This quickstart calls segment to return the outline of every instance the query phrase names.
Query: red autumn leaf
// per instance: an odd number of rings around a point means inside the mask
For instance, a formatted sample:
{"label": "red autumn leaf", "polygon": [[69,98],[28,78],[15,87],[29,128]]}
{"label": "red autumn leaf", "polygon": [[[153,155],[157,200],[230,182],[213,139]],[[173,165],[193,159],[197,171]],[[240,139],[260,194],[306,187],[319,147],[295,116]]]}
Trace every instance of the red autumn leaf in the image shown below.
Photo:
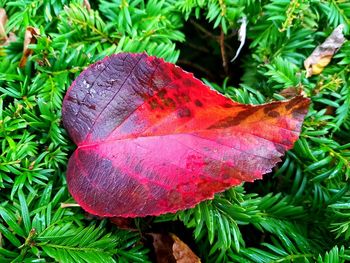
{"label": "red autumn leaf", "polygon": [[243,182],[258,179],[278,162],[285,151],[291,148],[298,137],[304,117],[310,100],[299,96],[287,101],[277,102],[256,106],[239,104],[212,90],[191,74],[172,64],[155,57],[139,54],[120,53],[107,58],[92,65],[77,78],[68,91],[63,102],[63,122],[71,137],[78,147],[69,160],[67,175],[68,187],[75,200],[88,212],[96,215],[110,217],[134,217],[161,214],[191,207],[203,200],[210,199],[216,193]]}

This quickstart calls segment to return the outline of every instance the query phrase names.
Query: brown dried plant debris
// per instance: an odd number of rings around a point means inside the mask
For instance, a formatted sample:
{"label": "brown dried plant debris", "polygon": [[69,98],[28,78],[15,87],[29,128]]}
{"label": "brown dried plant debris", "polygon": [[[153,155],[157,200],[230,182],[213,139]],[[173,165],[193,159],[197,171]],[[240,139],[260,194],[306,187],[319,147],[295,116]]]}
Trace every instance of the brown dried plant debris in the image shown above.
{"label": "brown dried plant debris", "polygon": [[0,42],[6,41],[7,40],[7,36],[6,32],[5,27],[6,24],[8,19],[7,16],[5,9],[1,8],[0,9]]}
{"label": "brown dried plant debris", "polygon": [[[9,32],[9,34],[6,33],[6,26],[8,19],[7,14],[5,9],[1,8],[0,9],[0,48],[6,46],[7,46],[12,42],[16,41],[16,36],[13,32]],[[3,55],[3,52],[0,52],[0,55]]]}
{"label": "brown dried plant debris", "polygon": [[199,257],[182,241],[174,234],[167,234],[152,233],[148,234],[153,237],[153,244],[155,251],[156,255],[157,263],[200,263],[201,261]]}
{"label": "brown dried plant debris", "polygon": [[341,24],[336,28],[334,30],[331,34],[323,43],[316,47],[312,53],[304,62],[304,66],[307,72],[306,77],[309,77],[313,75],[317,75],[321,73],[325,67],[329,64],[334,54],[336,53],[346,40],[342,32],[345,25]]}
{"label": "brown dried plant debris", "polygon": [[26,63],[28,58],[33,52],[29,47],[30,44],[35,44],[37,41],[37,37],[40,36],[40,32],[39,29],[34,27],[29,26],[26,28],[23,46],[23,54],[19,65],[20,67],[24,67]]}

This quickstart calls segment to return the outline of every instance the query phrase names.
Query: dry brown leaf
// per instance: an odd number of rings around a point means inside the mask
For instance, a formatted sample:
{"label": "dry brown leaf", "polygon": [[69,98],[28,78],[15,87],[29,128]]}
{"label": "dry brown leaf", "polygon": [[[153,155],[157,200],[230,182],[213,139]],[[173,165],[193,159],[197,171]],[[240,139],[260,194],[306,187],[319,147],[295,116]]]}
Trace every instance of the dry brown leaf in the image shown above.
{"label": "dry brown leaf", "polygon": [[173,254],[177,263],[199,263],[201,262],[199,257],[196,255],[194,253],[190,248],[175,235],[174,234],[170,234],[170,235],[174,241],[172,248],[173,250]]}
{"label": "dry brown leaf", "polygon": [[191,249],[174,234],[167,234],[149,233],[153,238],[153,244],[155,251],[156,255],[157,263],[201,263],[200,259],[194,253]]}
{"label": "dry brown leaf", "polygon": [[308,58],[304,62],[304,66],[307,72],[306,77],[309,77],[313,75],[317,75],[321,73],[325,67],[329,64],[333,56],[338,50],[346,40],[342,32],[344,27],[344,24],[339,25],[323,43],[316,47],[316,48]]}
{"label": "dry brown leaf", "polygon": [[89,2],[89,0],[83,0],[83,5],[89,12],[91,10],[91,6]]}
{"label": "dry brown leaf", "polygon": [[[8,19],[7,17],[6,10],[2,8],[0,8],[0,47],[6,46],[15,41],[16,39],[16,35],[12,32],[11,31],[8,36],[6,33],[6,31],[5,27]],[[0,56],[4,55],[0,50]]]}
{"label": "dry brown leaf", "polygon": [[7,46],[12,42],[16,41],[17,37],[16,36],[13,32],[10,32],[8,37],[7,37],[6,41],[2,42],[1,40],[0,43],[0,57],[2,56],[6,56],[6,53],[4,49],[2,48],[6,46]]}
{"label": "dry brown leaf", "polygon": [[31,44],[35,44],[36,42],[36,36],[37,38],[40,34],[40,30],[34,27],[28,26],[26,29],[23,46],[23,54],[19,65],[20,67],[24,67],[26,63],[28,58],[33,52],[32,50],[27,47]]}
{"label": "dry brown leaf", "polygon": [[17,37],[13,32],[10,32],[8,37],[7,38],[7,39],[4,44],[5,45],[7,45],[12,42],[16,41]]}
{"label": "dry brown leaf", "polygon": [[292,98],[296,96],[302,95],[306,97],[308,96],[306,94],[301,87],[287,87],[278,93],[287,99],[288,99]]}
{"label": "dry brown leaf", "polygon": [[153,246],[155,251],[156,257],[156,262],[159,263],[176,263],[176,261],[173,255],[172,250],[172,246],[174,242],[172,238],[168,235],[155,233],[151,233],[148,235],[152,236],[153,240]]}
{"label": "dry brown leaf", "polygon": [[326,108],[326,110],[325,114],[328,115],[335,116],[336,108],[335,108],[331,106],[326,106],[325,110]]}
{"label": "dry brown leaf", "polygon": [[5,9],[1,8],[0,9],[0,41],[2,42],[4,40],[6,41],[7,40],[7,36],[6,32],[5,27],[6,24],[8,19],[7,20],[7,15]]}

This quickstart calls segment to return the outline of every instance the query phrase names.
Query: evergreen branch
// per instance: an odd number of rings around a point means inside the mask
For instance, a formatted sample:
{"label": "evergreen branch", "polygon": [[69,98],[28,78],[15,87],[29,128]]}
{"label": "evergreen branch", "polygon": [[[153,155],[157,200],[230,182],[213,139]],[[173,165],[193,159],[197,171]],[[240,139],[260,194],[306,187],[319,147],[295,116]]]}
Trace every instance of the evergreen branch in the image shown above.
{"label": "evergreen branch", "polygon": [[113,40],[106,34],[101,31],[91,24],[85,21],[83,21],[73,17],[69,17],[69,20],[76,24],[80,25],[85,28],[87,27],[93,32],[102,37],[102,39],[106,40],[111,43],[118,43]]}
{"label": "evergreen branch", "polygon": [[[60,245],[47,243],[37,243],[36,245],[45,249],[47,247],[56,248],[54,249],[70,250],[78,252],[88,252],[101,253],[105,253],[105,250],[102,248],[81,247],[76,247],[64,245]],[[112,255],[113,254],[112,252],[108,253],[108,254]]]}

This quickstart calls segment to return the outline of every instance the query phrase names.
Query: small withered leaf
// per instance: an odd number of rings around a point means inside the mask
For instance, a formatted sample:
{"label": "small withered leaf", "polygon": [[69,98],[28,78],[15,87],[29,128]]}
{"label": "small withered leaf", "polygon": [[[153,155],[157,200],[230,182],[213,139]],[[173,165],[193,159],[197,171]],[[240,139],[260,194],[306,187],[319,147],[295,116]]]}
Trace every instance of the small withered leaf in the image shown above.
{"label": "small withered leaf", "polygon": [[36,37],[40,36],[40,32],[37,28],[30,26],[29,25],[26,29],[24,38],[23,47],[23,54],[19,64],[20,67],[24,67],[26,63],[28,58],[33,52],[29,47],[30,44],[35,44],[37,40],[36,41]]}
{"label": "small withered leaf", "polygon": [[91,10],[91,6],[89,0],[83,0],[83,5],[89,12]]}
{"label": "small withered leaf", "polygon": [[5,27],[6,24],[8,19],[7,16],[5,9],[1,8],[0,9],[0,43],[1,43],[7,40],[7,36],[6,32]]}
{"label": "small withered leaf", "polygon": [[323,43],[316,47],[312,53],[304,62],[304,66],[306,70],[306,77],[309,77],[313,75],[317,75],[321,73],[325,67],[329,64],[334,54],[336,53],[346,40],[342,32],[345,25],[341,24],[336,28],[334,30],[331,34]]}
{"label": "small withered leaf", "polygon": [[182,241],[174,234],[170,234],[170,235],[174,241],[172,248],[174,257],[177,263],[200,263],[201,261],[199,257]]}
{"label": "small withered leaf", "polygon": [[153,246],[155,251],[156,259],[156,263],[200,263],[201,261],[199,257],[181,240],[174,234],[171,233],[169,234],[149,233],[148,235],[152,236],[153,240]]}
{"label": "small withered leaf", "polygon": [[292,97],[303,95],[301,96],[306,96],[305,92],[304,91],[301,87],[289,87],[280,91],[279,94],[283,96],[283,97],[287,99],[294,98]]}

